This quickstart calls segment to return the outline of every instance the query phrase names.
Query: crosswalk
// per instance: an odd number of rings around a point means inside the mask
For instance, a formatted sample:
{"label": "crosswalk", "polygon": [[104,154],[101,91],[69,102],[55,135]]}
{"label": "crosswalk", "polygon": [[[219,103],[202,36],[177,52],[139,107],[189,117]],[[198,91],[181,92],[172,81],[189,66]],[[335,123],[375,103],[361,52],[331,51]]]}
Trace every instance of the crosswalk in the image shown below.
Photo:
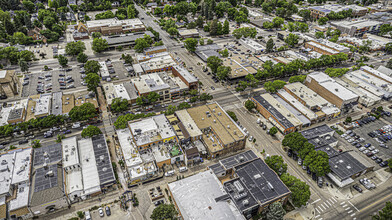
{"label": "crosswalk", "polygon": [[315,218],[313,219],[319,220],[323,220],[323,216],[324,212],[325,212],[333,207],[343,211],[340,212],[346,212],[348,216],[350,216],[353,220],[357,220],[355,216],[357,211],[360,211],[349,201],[344,201],[339,203],[334,197],[329,198],[329,199],[319,202],[322,199],[319,199],[313,202],[315,211]]}

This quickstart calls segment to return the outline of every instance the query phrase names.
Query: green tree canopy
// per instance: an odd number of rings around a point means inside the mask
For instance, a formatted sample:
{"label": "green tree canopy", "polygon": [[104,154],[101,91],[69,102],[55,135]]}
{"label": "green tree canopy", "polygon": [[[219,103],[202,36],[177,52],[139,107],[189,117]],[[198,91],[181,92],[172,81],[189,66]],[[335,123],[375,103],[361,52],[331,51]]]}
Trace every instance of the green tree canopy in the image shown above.
{"label": "green tree canopy", "polygon": [[57,59],[58,59],[59,64],[63,67],[67,65],[68,61],[68,60],[65,56],[61,55],[59,55]]}
{"label": "green tree canopy", "polygon": [[113,99],[110,108],[111,106],[112,111],[117,112],[121,112],[127,110],[129,105],[128,101],[126,99],[116,98],[114,99]]}
{"label": "green tree canopy", "polygon": [[269,131],[269,134],[273,136],[274,135],[278,132],[278,129],[276,127],[272,127]]}
{"label": "green tree canopy", "polygon": [[283,220],[286,213],[286,212],[281,203],[282,202],[275,202],[270,205],[269,206],[266,214],[266,218],[269,220]]}
{"label": "green tree canopy", "polygon": [[93,41],[92,48],[94,52],[99,53],[100,53],[108,48],[108,44],[106,40],[107,39],[98,38],[97,38],[93,39]]}
{"label": "green tree canopy", "polygon": [[215,56],[210,56],[209,58],[208,56],[207,62],[207,66],[210,67],[210,68],[213,73],[217,73],[218,67],[222,65],[223,63],[223,61],[219,58]]}
{"label": "green tree canopy", "polygon": [[198,44],[198,40],[193,38],[188,38],[184,41],[184,45],[186,49],[190,52],[195,52],[196,50],[196,48]]}
{"label": "green tree canopy", "polygon": [[287,173],[285,173],[281,175],[281,179],[286,186],[290,189],[291,193],[291,198],[294,206],[298,207],[305,206],[307,202],[310,198],[311,193],[310,192],[309,185],[295,177]]}
{"label": "green tree canopy", "polygon": [[280,176],[285,173],[286,173],[287,169],[287,165],[284,161],[282,157],[283,156],[275,155],[271,155],[273,156],[266,157],[265,161],[268,166],[273,170]]}
{"label": "green tree canopy", "polygon": [[159,206],[154,209],[152,214],[150,218],[153,220],[171,219],[175,219],[178,213],[177,212],[173,204],[160,204]]}
{"label": "green tree canopy", "polygon": [[227,78],[231,72],[231,67],[227,66],[219,66],[217,69],[216,75],[219,80],[223,80]]}
{"label": "green tree canopy", "polygon": [[256,107],[253,101],[249,100],[248,99],[245,103],[245,108],[249,111],[253,110],[252,109]]}
{"label": "green tree canopy", "polygon": [[99,78],[98,74],[94,73],[88,73],[85,78],[85,80],[87,84],[88,91],[91,91],[96,92],[96,90],[98,86],[100,81],[100,76]]}
{"label": "green tree canopy", "polygon": [[236,123],[238,120],[238,119],[235,113],[231,111],[226,111],[226,112]]}
{"label": "green tree canopy", "polygon": [[97,135],[102,134],[102,132],[98,127],[91,125],[88,126],[88,127],[82,130],[81,136],[84,138],[90,138]]}
{"label": "green tree canopy", "polygon": [[92,103],[85,103],[80,106],[77,106],[73,107],[69,113],[69,117],[74,121],[82,121],[87,120],[93,118],[97,116],[97,111],[95,107]]}
{"label": "green tree canopy", "polygon": [[271,38],[267,41],[266,46],[266,52],[269,53],[273,51],[274,46],[274,42],[272,38]]}
{"label": "green tree canopy", "polygon": [[94,60],[90,60],[85,63],[84,68],[86,73],[98,73],[101,67],[98,61]]}
{"label": "green tree canopy", "polygon": [[305,158],[304,163],[305,166],[309,166],[309,169],[318,176],[323,176],[330,172],[329,158],[327,154],[323,151],[315,151],[313,150],[307,154]]}
{"label": "green tree canopy", "polygon": [[392,202],[388,201],[383,209],[378,212],[378,214],[372,216],[372,220],[391,220],[392,212]]}
{"label": "green tree canopy", "polygon": [[88,56],[84,53],[82,52],[78,54],[77,57],[77,61],[80,63],[86,63],[88,60]]}
{"label": "green tree canopy", "polygon": [[75,56],[79,54],[80,53],[84,52],[84,51],[86,48],[84,42],[80,41],[76,41],[78,42],[71,42],[67,43],[65,50],[67,55]]}

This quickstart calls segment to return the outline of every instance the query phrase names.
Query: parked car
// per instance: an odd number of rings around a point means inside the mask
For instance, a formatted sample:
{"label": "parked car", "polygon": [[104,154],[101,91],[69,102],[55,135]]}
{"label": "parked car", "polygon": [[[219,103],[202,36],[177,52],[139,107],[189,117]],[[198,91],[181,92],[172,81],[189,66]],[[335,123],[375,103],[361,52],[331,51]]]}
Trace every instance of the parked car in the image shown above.
{"label": "parked car", "polygon": [[169,171],[168,170],[165,174],[166,177],[169,177],[174,175],[175,173],[175,171],[173,170]]}
{"label": "parked car", "polygon": [[69,134],[73,132],[71,130],[67,130],[63,132],[65,133],[63,134]]}
{"label": "parked car", "polygon": [[384,161],[378,164],[382,167],[386,167],[388,165],[388,161]]}
{"label": "parked car", "polygon": [[359,192],[362,193],[363,191],[361,187],[357,185],[353,185],[353,188]]}
{"label": "parked car", "polygon": [[22,144],[28,143],[28,140],[26,139],[22,140],[21,140],[17,143]]}
{"label": "parked car", "polygon": [[104,217],[104,214],[103,209],[101,206],[98,210],[100,217]]}
{"label": "parked car", "polygon": [[323,178],[322,177],[318,177],[317,184],[321,189],[323,185]]}
{"label": "parked car", "polygon": [[91,216],[89,211],[85,211],[85,219],[87,220],[91,220]]}
{"label": "parked car", "polygon": [[111,211],[109,206],[106,206],[105,209],[106,215],[109,216],[111,215]]}

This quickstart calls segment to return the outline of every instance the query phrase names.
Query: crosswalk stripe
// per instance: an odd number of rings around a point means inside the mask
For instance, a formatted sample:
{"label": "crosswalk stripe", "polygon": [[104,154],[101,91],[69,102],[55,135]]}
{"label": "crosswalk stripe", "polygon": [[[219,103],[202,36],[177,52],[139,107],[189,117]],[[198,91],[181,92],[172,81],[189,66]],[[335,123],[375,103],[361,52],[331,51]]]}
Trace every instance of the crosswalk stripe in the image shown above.
{"label": "crosswalk stripe", "polygon": [[329,200],[333,205],[335,203],[331,197]]}
{"label": "crosswalk stripe", "polygon": [[350,217],[352,217],[356,214],[354,213],[350,215],[352,216]]}
{"label": "crosswalk stripe", "polygon": [[316,208],[315,208],[318,213],[320,214],[321,212]]}
{"label": "crosswalk stripe", "polygon": [[348,207],[344,210],[349,210],[351,208],[349,207]]}
{"label": "crosswalk stripe", "polygon": [[314,217],[316,218],[321,217],[319,216],[321,215],[317,215],[317,216]]}
{"label": "crosswalk stripe", "polygon": [[347,213],[349,214],[354,211],[352,210],[351,210]]}
{"label": "crosswalk stripe", "polygon": [[326,211],[326,209],[323,204],[319,204],[325,209]]}
{"label": "crosswalk stripe", "polygon": [[328,208],[330,207],[324,202],[323,205],[324,205]]}
{"label": "crosswalk stripe", "polygon": [[342,203],[339,204],[341,205],[346,204],[344,203],[346,202],[342,202]]}
{"label": "crosswalk stripe", "polygon": [[346,204],[342,206],[344,208],[348,205]]}
{"label": "crosswalk stripe", "polygon": [[318,208],[322,211],[324,211],[319,205]]}
{"label": "crosswalk stripe", "polygon": [[328,200],[326,202],[331,206],[332,206]]}
{"label": "crosswalk stripe", "polygon": [[332,198],[336,203],[337,201],[333,196]]}

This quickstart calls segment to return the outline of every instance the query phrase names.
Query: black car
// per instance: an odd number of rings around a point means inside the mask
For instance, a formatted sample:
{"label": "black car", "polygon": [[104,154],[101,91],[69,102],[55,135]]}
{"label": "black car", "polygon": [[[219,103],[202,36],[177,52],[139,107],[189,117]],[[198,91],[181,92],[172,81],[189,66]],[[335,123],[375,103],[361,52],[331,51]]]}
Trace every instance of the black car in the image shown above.
{"label": "black car", "polygon": [[17,143],[22,144],[28,143],[28,140],[26,138],[25,140],[21,140]]}
{"label": "black car", "polygon": [[62,90],[66,89],[66,86],[60,86],[61,91]]}
{"label": "black car", "polygon": [[59,85],[62,86],[66,86],[66,83],[62,82],[60,82]]}
{"label": "black car", "polygon": [[109,216],[111,215],[111,211],[109,206],[106,206],[105,209],[106,215]]}
{"label": "black car", "polygon": [[379,164],[384,161],[382,160],[384,159],[379,158],[378,158],[374,161]]}
{"label": "black car", "polygon": [[63,132],[65,133],[63,134],[69,134],[73,132],[71,130],[67,130]]}
{"label": "black car", "polygon": [[64,70],[67,72],[72,71],[72,68],[68,68]]}
{"label": "black car", "polygon": [[65,73],[59,73],[59,76],[65,76]]}
{"label": "black car", "polygon": [[361,187],[357,185],[353,185],[353,188],[359,192],[362,193],[362,191],[363,191]]}
{"label": "black car", "polygon": [[315,182],[317,179],[317,175],[314,173],[312,173],[312,178]]}
{"label": "black car", "polygon": [[73,79],[69,79],[68,81],[67,79],[67,83],[70,83],[75,81]]}
{"label": "black car", "polygon": [[293,153],[293,158],[296,162],[298,159],[298,158],[297,154]]}
{"label": "black car", "polygon": [[292,157],[292,150],[290,148],[287,153],[289,157]]}
{"label": "black car", "polygon": [[310,175],[311,173],[310,169],[311,168],[307,167],[307,174]]}
{"label": "black car", "polygon": [[7,141],[3,141],[5,142],[0,143],[0,145],[7,145],[11,142]]}
{"label": "black car", "polygon": [[388,165],[388,161],[384,161],[378,164],[382,167],[386,167]]}

